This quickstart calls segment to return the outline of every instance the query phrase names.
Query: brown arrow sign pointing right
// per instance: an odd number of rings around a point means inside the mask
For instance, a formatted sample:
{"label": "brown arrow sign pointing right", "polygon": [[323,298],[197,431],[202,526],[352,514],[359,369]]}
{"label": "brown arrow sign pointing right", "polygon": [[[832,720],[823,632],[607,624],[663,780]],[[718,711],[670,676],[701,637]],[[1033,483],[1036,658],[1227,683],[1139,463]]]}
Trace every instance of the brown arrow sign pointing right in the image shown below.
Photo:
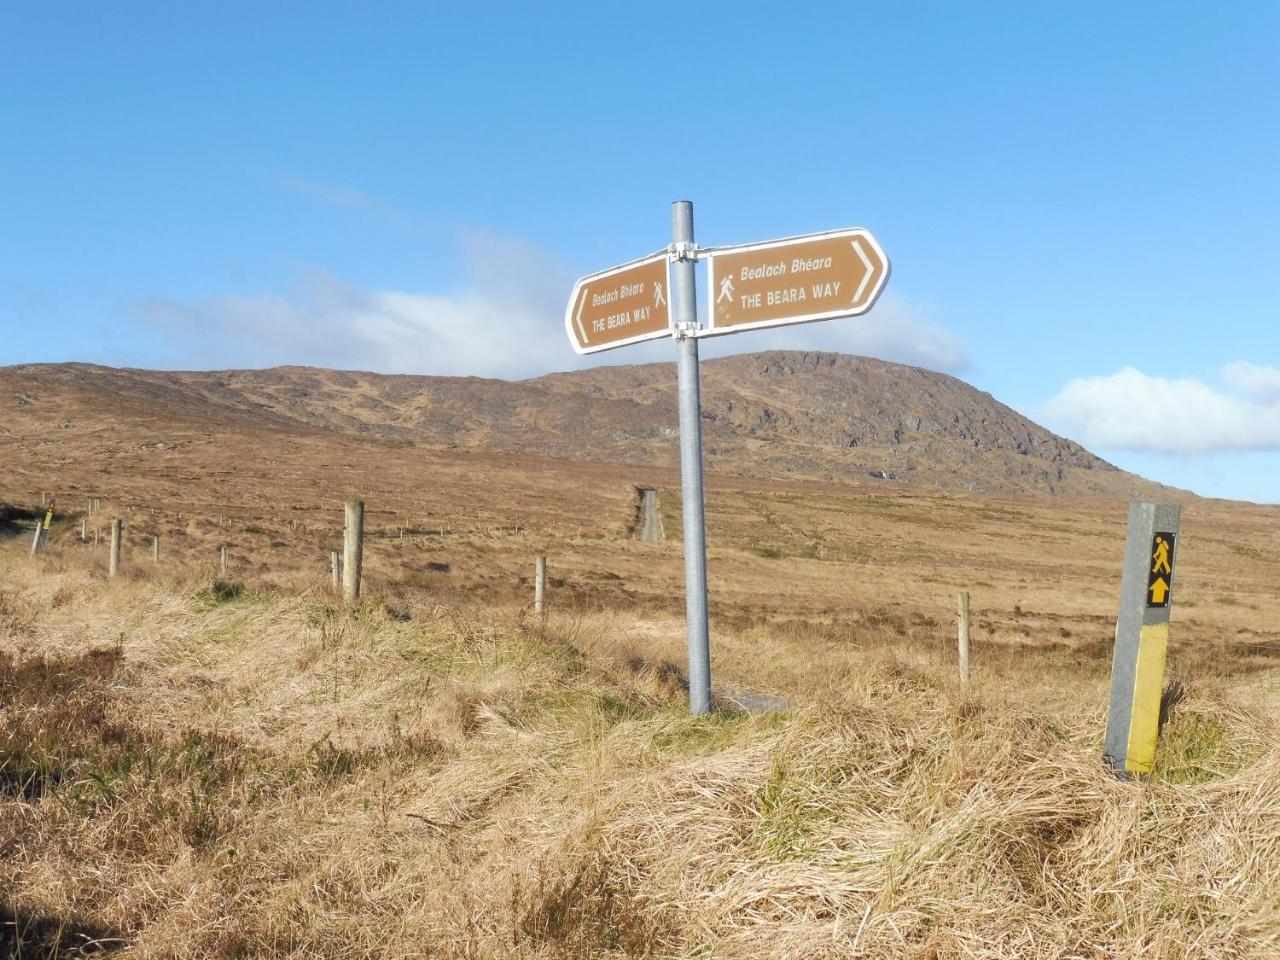
{"label": "brown arrow sign pointing right", "polygon": [[889,278],[889,260],[872,235],[863,228],[855,228],[712,251],[708,257],[708,294],[711,301],[711,334],[855,316],[869,311]]}

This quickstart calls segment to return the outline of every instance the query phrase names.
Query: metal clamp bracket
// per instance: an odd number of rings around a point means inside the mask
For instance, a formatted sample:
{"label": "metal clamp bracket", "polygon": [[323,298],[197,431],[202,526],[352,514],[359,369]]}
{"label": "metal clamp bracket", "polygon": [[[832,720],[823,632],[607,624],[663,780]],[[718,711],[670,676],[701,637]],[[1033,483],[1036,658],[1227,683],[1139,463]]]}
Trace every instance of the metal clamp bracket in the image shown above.
{"label": "metal clamp bracket", "polygon": [[682,261],[696,261],[698,248],[695,242],[674,242],[668,245],[668,253],[677,260]]}

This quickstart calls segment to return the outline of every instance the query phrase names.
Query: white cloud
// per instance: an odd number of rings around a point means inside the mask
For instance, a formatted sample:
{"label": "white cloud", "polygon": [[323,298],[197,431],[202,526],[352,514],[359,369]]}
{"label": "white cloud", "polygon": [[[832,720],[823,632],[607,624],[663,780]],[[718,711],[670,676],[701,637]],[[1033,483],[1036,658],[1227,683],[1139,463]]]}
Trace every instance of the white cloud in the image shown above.
{"label": "white cloud", "polygon": [[573,277],[563,268],[522,242],[475,232],[464,238],[470,276],[459,290],[445,295],[393,290],[363,292],[323,272],[307,273],[290,296],[225,297],[193,302],[156,298],[137,304],[141,316],[174,338],[183,362],[199,366],[265,366],[281,364],[305,364],[382,372],[514,377],[557,368],[569,351],[558,314]]}
{"label": "white cloud", "polygon": [[1128,367],[1108,376],[1073,379],[1045,407],[1047,418],[1054,427],[1093,448],[1190,455],[1248,451],[1280,450],[1280,369],[1236,362],[1222,368],[1219,375],[1225,390],[1188,377],[1169,380]]}
{"label": "white cloud", "polygon": [[[588,366],[674,360],[674,351],[668,340],[639,345],[584,358],[576,357],[567,342],[561,318],[574,277],[566,268],[526,242],[475,231],[461,238],[468,272],[464,283],[452,293],[429,293],[401,290],[361,291],[319,271],[305,276],[292,296],[225,297],[193,302],[156,298],[137,305],[142,317],[171,335],[184,363],[200,367],[304,364],[384,372],[517,378]],[[702,354],[707,357],[769,349],[827,350],[866,355],[955,373],[968,365],[963,346],[951,333],[923,319],[902,299],[889,296],[863,318],[741,334],[704,341]]]}
{"label": "white cloud", "polygon": [[1221,377],[1227,386],[1259,403],[1272,405],[1280,403],[1280,368],[1264,366],[1242,361],[1225,365],[1221,370]]}

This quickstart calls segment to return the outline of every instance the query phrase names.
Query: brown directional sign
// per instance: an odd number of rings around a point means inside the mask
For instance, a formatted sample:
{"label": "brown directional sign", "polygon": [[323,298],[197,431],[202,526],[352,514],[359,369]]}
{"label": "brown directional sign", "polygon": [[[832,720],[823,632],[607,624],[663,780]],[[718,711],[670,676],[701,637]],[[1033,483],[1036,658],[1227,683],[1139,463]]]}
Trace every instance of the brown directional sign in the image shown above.
{"label": "brown directional sign", "polygon": [[661,252],[640,260],[582,278],[575,285],[565,314],[565,325],[572,346],[578,354],[590,354],[637,342],[668,336],[670,332],[669,283],[668,254]]}
{"label": "brown directional sign", "polygon": [[890,268],[888,259],[870,232],[856,228],[708,251],[708,298],[711,302],[709,335],[860,315],[872,307],[886,283]]}

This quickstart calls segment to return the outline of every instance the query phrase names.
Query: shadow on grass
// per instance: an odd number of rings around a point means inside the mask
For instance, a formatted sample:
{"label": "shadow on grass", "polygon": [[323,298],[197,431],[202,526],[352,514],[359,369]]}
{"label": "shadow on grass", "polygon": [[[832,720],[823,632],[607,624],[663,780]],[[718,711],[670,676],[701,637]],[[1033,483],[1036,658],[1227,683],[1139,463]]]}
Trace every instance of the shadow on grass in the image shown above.
{"label": "shadow on grass", "polygon": [[45,916],[17,909],[0,896],[0,960],[73,960],[77,958],[107,956],[127,945],[127,941],[115,932],[99,925],[59,917]]}

